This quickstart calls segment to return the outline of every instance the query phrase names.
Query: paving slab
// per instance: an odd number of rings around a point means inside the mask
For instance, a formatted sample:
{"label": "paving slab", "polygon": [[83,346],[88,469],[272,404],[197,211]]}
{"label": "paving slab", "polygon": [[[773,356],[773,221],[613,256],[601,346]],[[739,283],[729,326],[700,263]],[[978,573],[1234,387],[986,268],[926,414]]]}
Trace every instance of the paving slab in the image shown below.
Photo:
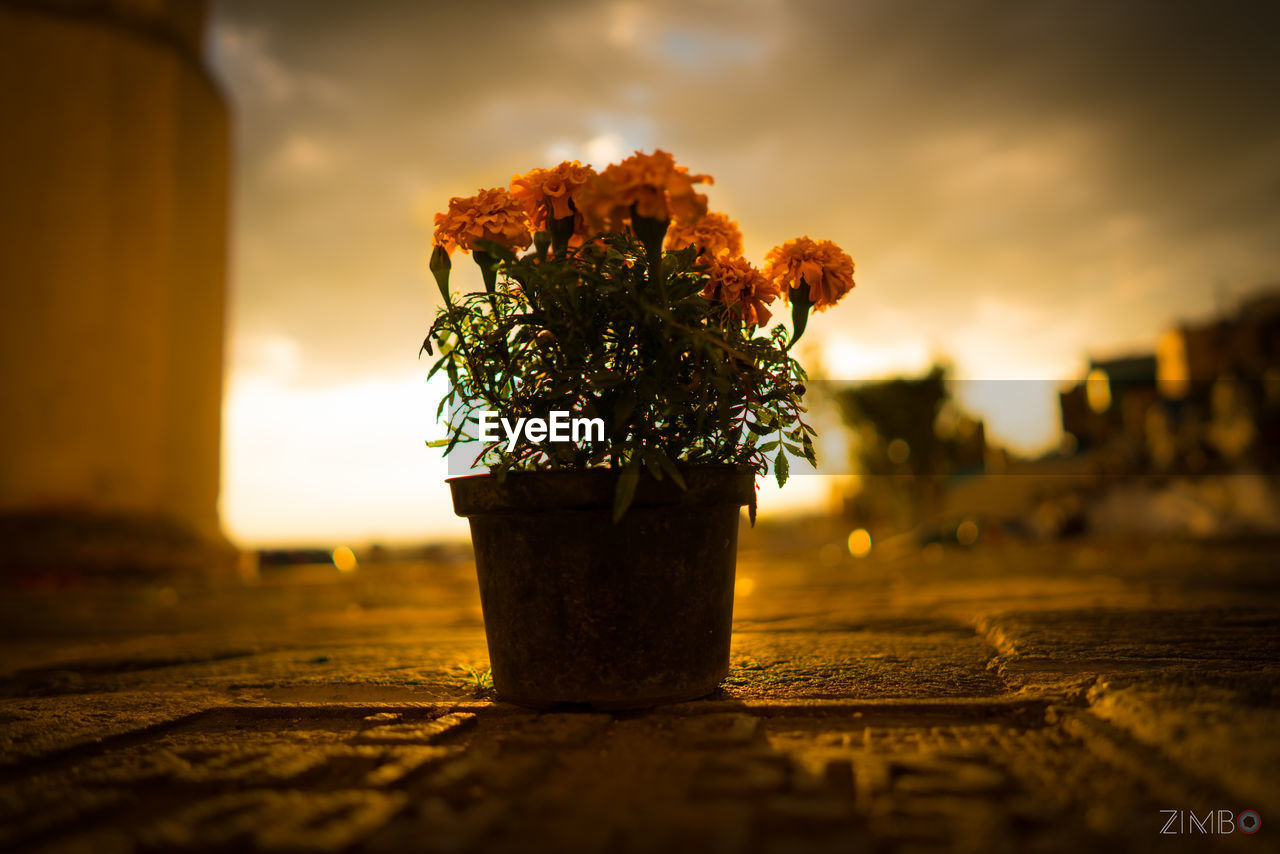
{"label": "paving slab", "polygon": [[1107,851],[1258,850],[1272,844],[1244,834],[1160,834],[1166,820],[1254,809],[1264,818],[1279,815],[1280,593],[1268,544],[1082,544],[916,553],[859,561],[827,551],[742,552],[730,676],[712,697],[644,712],[606,714],[578,709],[536,712],[499,702],[484,678],[487,658],[472,566],[464,562],[368,567],[348,577],[321,566],[267,576],[255,585],[224,588],[141,585],[26,592],[0,602],[0,849],[74,851],[510,852]]}
{"label": "paving slab", "polygon": [[150,849],[518,851],[530,850],[597,851],[719,850],[740,851],[816,850],[830,845],[1001,851],[1137,850],[1150,840],[1150,825],[1169,798],[1198,804],[1193,786],[1125,772],[1055,724],[1039,703],[955,703],[791,707],[760,715],[753,709],[610,715],[571,712],[540,714],[480,702],[468,713],[432,705],[251,707],[214,708],[142,734],[46,760],[28,774],[7,776],[0,787],[0,801],[10,809],[0,833],[3,844],[87,851],[121,846],[126,839]]}

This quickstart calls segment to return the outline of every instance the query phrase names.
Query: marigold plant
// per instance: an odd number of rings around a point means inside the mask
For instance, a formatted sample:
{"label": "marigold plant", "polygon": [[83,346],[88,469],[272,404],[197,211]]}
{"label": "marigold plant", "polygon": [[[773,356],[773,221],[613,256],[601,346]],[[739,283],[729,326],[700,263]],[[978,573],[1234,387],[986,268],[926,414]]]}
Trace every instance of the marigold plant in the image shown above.
{"label": "marigold plant", "polygon": [[[620,471],[614,517],[626,511],[642,471],[683,484],[682,467],[701,464],[733,464],[775,474],[780,485],[789,477],[788,453],[815,463],[812,429],[803,421],[804,370],[790,354],[812,306],[824,310],[852,289],[852,261],[833,243],[799,238],[772,250],[762,271],[741,257],[742,239],[735,223],[722,214],[707,214],[707,199],[692,188],[712,180],[678,165],[668,152],[638,153],[597,173],[575,161],[514,176],[511,187],[450,200],[448,212],[437,215],[431,268],[444,300],[422,348],[438,356],[430,375],[444,371],[451,385],[438,414],[448,409],[449,438],[434,443],[452,449],[475,438],[479,411],[496,411],[508,418],[545,418],[555,410],[604,421],[605,433],[576,443],[483,442],[476,461],[500,476],[510,470],[607,467]],[[458,295],[449,290],[452,250],[471,251],[484,276],[485,291]],[[790,298],[794,332],[779,324],[767,329],[772,301]]]}

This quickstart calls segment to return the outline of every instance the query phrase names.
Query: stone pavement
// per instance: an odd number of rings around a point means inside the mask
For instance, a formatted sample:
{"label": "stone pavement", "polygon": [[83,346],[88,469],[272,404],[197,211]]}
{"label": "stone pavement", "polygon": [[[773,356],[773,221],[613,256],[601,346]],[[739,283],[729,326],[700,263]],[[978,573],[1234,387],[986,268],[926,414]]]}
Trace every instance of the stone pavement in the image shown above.
{"label": "stone pavement", "polygon": [[[755,532],[745,537],[739,568],[732,672],[717,696],[642,713],[532,712],[494,701],[483,677],[487,654],[471,564],[373,564],[345,576],[322,566],[264,573],[257,584],[215,587],[143,585],[9,591],[0,607],[0,849],[116,852],[185,850],[506,852],[1129,851],[1272,850],[1280,813],[1280,592],[1274,543],[1092,543],[911,550],[854,561],[833,540],[800,550]],[[1264,824],[1255,835],[1241,834],[1235,816],[1254,809]],[[1195,833],[1211,809],[1230,833]]]}

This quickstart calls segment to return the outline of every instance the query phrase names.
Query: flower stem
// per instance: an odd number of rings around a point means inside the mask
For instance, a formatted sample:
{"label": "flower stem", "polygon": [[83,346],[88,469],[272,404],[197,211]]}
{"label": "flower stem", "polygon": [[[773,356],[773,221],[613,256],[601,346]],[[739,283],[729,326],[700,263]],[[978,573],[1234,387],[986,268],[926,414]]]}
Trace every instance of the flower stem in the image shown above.
{"label": "flower stem", "polygon": [[486,292],[491,295],[496,292],[496,286],[497,266],[494,258],[490,254],[476,248],[473,252],[473,258],[481,270]]}
{"label": "flower stem", "polygon": [[651,218],[638,215],[633,204],[632,211],[632,220],[634,231],[645,248],[649,283],[652,290],[661,297],[663,306],[667,306],[665,282],[662,260],[662,249],[670,221]]}

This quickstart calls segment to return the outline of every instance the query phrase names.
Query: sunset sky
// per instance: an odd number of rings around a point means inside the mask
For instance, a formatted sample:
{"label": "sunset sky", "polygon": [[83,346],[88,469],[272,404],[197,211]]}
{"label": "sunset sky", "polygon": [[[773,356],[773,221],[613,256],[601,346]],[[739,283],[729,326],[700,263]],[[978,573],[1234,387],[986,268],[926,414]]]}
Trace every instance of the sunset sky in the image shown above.
{"label": "sunset sky", "polygon": [[[740,222],[749,259],[798,234],[835,240],[855,258],[858,288],[846,302],[810,324],[808,358],[832,379],[862,379],[923,370],[936,357],[949,359],[961,378],[1030,380],[1018,400],[970,399],[996,439],[1030,451],[1056,442],[1056,382],[1078,377],[1086,358],[1152,349],[1156,335],[1170,323],[1207,316],[1280,277],[1280,65],[1275,58],[1276,4],[1151,2],[541,3],[536,4],[215,0],[209,53],[235,111],[236,176],[222,507],[228,533],[242,542],[392,540],[466,531],[449,507],[443,462],[422,441],[440,434],[417,351],[439,299],[425,272],[429,217],[453,196],[508,183],[513,173],[575,157],[601,167],[638,149],[672,151],[680,163],[715,176],[710,205]],[[823,488],[816,476],[761,497],[765,512],[816,500]]]}

